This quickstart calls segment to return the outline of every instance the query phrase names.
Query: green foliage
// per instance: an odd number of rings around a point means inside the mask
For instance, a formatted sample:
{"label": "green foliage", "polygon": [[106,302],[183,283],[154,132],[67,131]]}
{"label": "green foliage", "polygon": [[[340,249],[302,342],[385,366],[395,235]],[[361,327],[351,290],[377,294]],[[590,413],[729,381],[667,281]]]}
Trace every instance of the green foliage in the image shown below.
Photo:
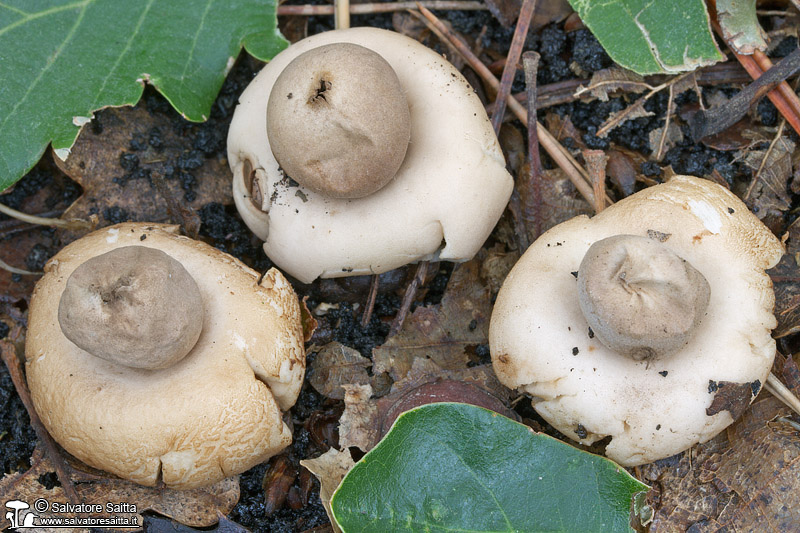
{"label": "green foliage", "polygon": [[641,74],[670,73],[691,70],[725,59],[713,38],[705,5],[702,0],[604,0],[568,0],[614,61],[620,65]]}
{"label": "green foliage", "polygon": [[267,61],[287,45],[277,29],[275,0],[23,0],[7,0],[0,5],[0,191],[14,183],[37,162],[50,142],[59,155],[65,155],[77,136],[80,127],[95,110],[108,106],[134,105],[142,95],[144,80],[153,85],[190,121],[206,120],[227,71],[243,45],[256,57]]}
{"label": "green foliage", "polygon": [[401,415],[385,438],[351,469],[333,496],[331,504],[335,519],[345,533],[399,531],[524,532],[601,532],[630,531],[629,519],[633,495],[648,489],[611,461],[579,450],[488,410],[466,404],[440,403],[422,406]]}

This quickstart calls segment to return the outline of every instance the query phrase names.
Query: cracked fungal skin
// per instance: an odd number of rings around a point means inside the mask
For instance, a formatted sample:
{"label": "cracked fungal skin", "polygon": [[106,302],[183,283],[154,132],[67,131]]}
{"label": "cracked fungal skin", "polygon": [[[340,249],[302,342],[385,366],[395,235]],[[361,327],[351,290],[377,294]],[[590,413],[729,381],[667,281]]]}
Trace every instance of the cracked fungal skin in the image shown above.
{"label": "cracked fungal skin", "polygon": [[393,69],[380,55],[362,46],[349,43],[336,43],[312,49],[295,58],[279,75],[269,97],[266,116],[268,137],[273,154],[284,171],[296,181],[312,191],[334,198],[360,198],[379,190],[394,177],[406,154],[411,132],[410,115],[405,95]]}
{"label": "cracked fungal skin", "polygon": [[[490,344],[494,368],[502,383],[532,395],[535,410],[563,434],[586,445],[611,436],[605,455],[623,465],[632,466],[668,457],[715,436],[750,402],[759,388],[749,384],[765,382],[775,356],[775,343],[770,334],[776,323],[773,313],[774,297],[771,280],[764,270],[776,265],[784,250],[779,240],[730,192],[707,180],[678,175],[665,184],[651,187],[615,204],[593,218],[579,216],[549,230],[530,247],[509,274],[497,298],[490,325]],[[693,265],[708,281],[710,292],[708,306],[698,328],[681,350],[659,359],[637,361],[613,351],[601,343],[595,329],[588,324],[579,305],[576,272],[592,243],[621,233],[653,239]],[[748,388],[730,386],[709,392],[709,383],[748,384]],[[714,402],[719,390],[732,391],[728,398]]]}
{"label": "cracked fungal skin", "polygon": [[[68,245],[47,263],[44,276],[36,285],[30,304],[26,352],[26,374],[35,408],[51,435],[65,450],[87,464],[143,485],[153,486],[160,482],[171,488],[188,489],[208,485],[252,467],[286,448],[293,435],[282,419],[282,413],[295,403],[306,369],[298,298],[285,278],[273,268],[259,281],[259,274],[232,257],[204,243],[178,235],[178,227],[160,224],[128,223],[98,230]],[[93,356],[66,339],[58,325],[58,303],[68,278],[87,258],[132,245],[161,249],[181,264],[196,281],[205,310],[201,335],[189,354],[167,369],[149,370],[127,367]]]}

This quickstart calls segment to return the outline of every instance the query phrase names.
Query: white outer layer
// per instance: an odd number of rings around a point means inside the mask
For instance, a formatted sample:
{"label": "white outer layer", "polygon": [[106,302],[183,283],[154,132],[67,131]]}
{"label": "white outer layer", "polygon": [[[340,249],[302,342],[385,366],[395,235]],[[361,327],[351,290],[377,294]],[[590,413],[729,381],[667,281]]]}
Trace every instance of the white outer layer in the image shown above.
{"label": "white outer layer", "polygon": [[[709,393],[709,380],[746,383],[758,380],[763,386],[775,356],[775,343],[769,334],[777,323],[772,313],[774,298],[771,280],[764,270],[776,265],[784,250],[780,242],[733,194],[710,181],[678,175],[668,183],[647,189],[619,202],[593,218],[576,217],[547,231],[528,249],[506,279],[496,301],[490,325],[490,344],[494,368],[501,381],[510,388],[517,388],[534,396],[533,407],[552,425],[571,438],[587,445],[611,435],[605,454],[622,465],[631,466],[670,456],[715,436],[733,421],[727,410],[708,417],[706,411],[716,394]],[[647,235],[648,229],[671,235],[664,243],[701,272],[711,285],[711,295],[707,313],[693,338],[681,351],[664,359],[637,362],[615,353],[588,335],[588,325],[579,307],[575,272],[590,244],[615,234]],[[578,423],[586,429],[585,439],[577,436]]]}
{"label": "white outer layer", "polygon": [[[228,139],[228,159],[234,175],[233,187],[235,204],[250,229],[264,241],[265,252],[275,264],[304,283],[316,278],[381,273],[415,261],[433,259],[461,261],[470,259],[482,245],[502,213],[513,189],[513,179],[505,168],[503,155],[481,102],[463,76],[450,63],[420,43],[396,33],[374,28],[354,28],[323,33],[300,41],[275,57],[245,89],[231,124]],[[300,187],[287,187],[266,137],[266,105],[275,79],[290,61],[307,50],[335,42],[350,42],[370,48],[385,58],[394,69],[408,98],[411,116],[411,142],[405,159],[393,181],[377,192],[362,199],[329,199]],[[256,171],[268,176],[268,189],[264,192],[268,213],[254,208],[245,185],[241,164],[248,158]]]}

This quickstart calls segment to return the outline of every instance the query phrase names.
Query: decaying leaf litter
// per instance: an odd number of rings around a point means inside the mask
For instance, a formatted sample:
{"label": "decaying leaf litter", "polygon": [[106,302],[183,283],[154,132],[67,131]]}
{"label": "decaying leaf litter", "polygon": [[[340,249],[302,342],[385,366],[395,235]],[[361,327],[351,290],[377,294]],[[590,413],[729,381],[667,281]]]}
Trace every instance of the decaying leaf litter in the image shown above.
{"label": "decaying leaf litter", "polygon": [[[375,306],[366,327],[360,324],[371,280],[326,281],[298,287],[319,323],[311,340],[319,351],[309,350],[309,371],[328,368],[319,353],[349,347],[355,372],[342,378],[343,392],[316,389],[311,379],[291,413],[295,443],[283,454],[241,476],[239,503],[228,517],[252,529],[299,531],[326,527],[327,519],[318,500],[318,484],[298,462],[317,456],[343,442],[356,447],[380,434],[383,423],[368,422],[379,409],[392,410],[394,398],[408,398],[408,391],[428,393],[427,383],[457,383],[458,394],[488,395],[514,406],[517,416],[535,428],[553,432],[527,405],[495,385],[490,368],[484,320],[500,282],[519,254],[519,227],[529,234],[596,207],[582,199],[563,171],[545,154],[540,183],[530,182],[526,124],[508,119],[499,134],[518,187],[520,222],[507,212],[479,257],[463,266],[430,265],[399,334],[386,337],[417,270],[414,266],[380,276]],[[796,215],[800,178],[796,177],[795,134],[766,98],[758,102],[738,125],[694,144],[687,129],[692,113],[726,103],[745,82],[742,71],[725,64],[702,68],[682,83],[663,77],[632,81],[607,70],[612,63],[578,19],[566,9],[535,29],[524,48],[540,52],[538,99],[539,118],[579,161],[585,149],[600,149],[610,156],[605,193],[615,200],[676,173],[704,176],[735,190],[778,236],[786,236],[787,254],[773,273],[777,297],[779,351],[786,356],[798,352],[796,280],[800,277]],[[224,160],[224,137],[236,97],[259,66],[255,60],[242,57],[227,79],[207,124],[191,124],[180,119],[157,93],[147,89],[144,100],[133,109],[105,110],[81,133],[71,167],[58,168],[48,156],[2,200],[26,212],[53,216],[69,208],[82,216],[97,215],[101,226],[125,220],[170,220],[184,224],[187,216],[175,207],[194,207],[201,237],[263,271],[270,265],[231,208]],[[650,531],[711,530],[726,527],[779,531],[796,522],[797,431],[789,422],[796,416],[765,394],[724,434],[679,456],[634,469],[635,476],[654,487],[647,499],[654,513]],[[488,12],[439,12],[447,31],[461,35],[472,51],[499,79],[514,28],[504,29]],[[2,220],[4,262],[34,271],[75,235]],[[36,440],[3,369],[3,463],[5,473],[24,473],[29,463],[49,471],[32,449]],[[415,12],[371,17],[363,23],[390,27],[426,42],[461,66],[466,64]],[[25,324],[25,308],[36,277],[1,272],[3,328]],[[797,45],[797,13],[787,6],[760,19],[773,38],[772,58],[788,55]],[[283,33],[292,40],[332,27],[331,17],[281,17]],[[773,372],[797,392],[797,367],[792,359],[779,357]],[[590,88],[599,81],[615,88],[599,98],[571,96],[580,84]],[[466,70],[487,105],[494,101],[494,88]],[[53,476],[44,473],[30,490],[52,490]],[[641,83],[660,89],[639,105]],[[190,504],[179,503],[177,521],[199,525],[186,517]],[[595,134],[621,113],[628,113],[602,136]],[[525,87],[519,72],[511,92],[521,93]],[[11,340],[20,346],[25,336],[19,331]],[[213,524],[217,517],[209,515],[202,524]],[[369,384],[373,398],[363,394]]]}

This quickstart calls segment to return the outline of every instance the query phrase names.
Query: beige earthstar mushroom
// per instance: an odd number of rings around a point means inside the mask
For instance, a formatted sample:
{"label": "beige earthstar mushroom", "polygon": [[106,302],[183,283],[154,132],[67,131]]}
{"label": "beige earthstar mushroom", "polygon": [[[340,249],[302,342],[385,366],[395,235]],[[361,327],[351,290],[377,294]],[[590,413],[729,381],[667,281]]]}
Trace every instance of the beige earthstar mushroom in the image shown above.
{"label": "beige earthstar mushroom", "polygon": [[562,433],[586,445],[610,437],[605,454],[625,467],[641,464],[676,454],[717,434],[743,412],[767,380],[776,349],[770,333],[777,323],[772,313],[774,298],[771,281],[765,270],[775,265],[783,253],[783,245],[733,194],[711,181],[678,175],[665,184],[650,187],[615,204],[591,219],[582,215],[550,229],[530,247],[509,274],[497,298],[490,325],[490,344],[494,368],[503,384],[530,394],[536,411]]}
{"label": "beige earthstar mushroom", "polygon": [[277,270],[272,269],[262,278],[239,261],[210,246],[178,235],[178,227],[158,224],[127,223],[99,230],[69,245],[48,262],[31,298],[26,346],[27,378],[36,410],[50,433],[63,448],[83,462],[143,485],[154,485],[160,481],[170,488],[187,489],[207,485],[250,468],[285,448],[292,440],[281,414],[293,405],[301,388],[305,364],[299,305],[291,286]]}
{"label": "beige earthstar mushroom", "polygon": [[[274,263],[302,282],[312,282],[315,278],[381,273],[415,261],[438,260],[462,261],[471,258],[485,241],[505,208],[514,184],[482,104],[463,76],[448,61],[418,42],[393,32],[372,28],[352,28],[315,35],[294,44],[271,60],[242,94],[228,136],[228,160],[234,175],[233,188],[237,208],[250,229],[264,241],[264,250]],[[367,79],[353,78],[363,73]]]}

